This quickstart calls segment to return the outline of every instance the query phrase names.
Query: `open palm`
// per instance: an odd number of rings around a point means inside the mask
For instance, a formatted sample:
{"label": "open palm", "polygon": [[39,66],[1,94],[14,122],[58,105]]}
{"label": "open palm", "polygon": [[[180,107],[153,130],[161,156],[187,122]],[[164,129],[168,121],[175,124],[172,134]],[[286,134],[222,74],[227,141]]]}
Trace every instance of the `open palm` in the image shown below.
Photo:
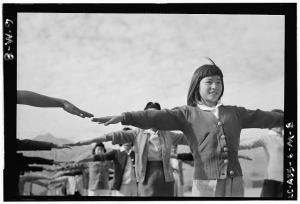
{"label": "open palm", "polygon": [[95,118],[92,119],[93,122],[98,122],[100,124],[104,124],[106,126],[111,124],[115,124],[120,123],[123,119],[123,115],[120,115],[116,116],[110,116]]}

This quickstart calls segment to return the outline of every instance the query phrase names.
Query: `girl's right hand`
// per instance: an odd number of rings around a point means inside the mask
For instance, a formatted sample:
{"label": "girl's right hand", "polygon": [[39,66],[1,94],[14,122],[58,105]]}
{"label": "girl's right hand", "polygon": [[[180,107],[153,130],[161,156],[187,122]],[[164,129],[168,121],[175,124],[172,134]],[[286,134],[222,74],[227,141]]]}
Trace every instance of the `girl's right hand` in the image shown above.
{"label": "girl's right hand", "polygon": [[88,117],[88,118],[93,117],[93,114],[87,112],[80,109],[71,103],[65,100],[62,100],[62,108],[69,113],[79,116],[83,118]]}
{"label": "girl's right hand", "polygon": [[103,124],[103,122],[105,126],[112,124],[116,124],[121,122],[123,120],[124,116],[125,115],[119,115],[117,116],[109,116],[105,117],[93,118],[92,121],[94,122],[98,122],[99,124]]}

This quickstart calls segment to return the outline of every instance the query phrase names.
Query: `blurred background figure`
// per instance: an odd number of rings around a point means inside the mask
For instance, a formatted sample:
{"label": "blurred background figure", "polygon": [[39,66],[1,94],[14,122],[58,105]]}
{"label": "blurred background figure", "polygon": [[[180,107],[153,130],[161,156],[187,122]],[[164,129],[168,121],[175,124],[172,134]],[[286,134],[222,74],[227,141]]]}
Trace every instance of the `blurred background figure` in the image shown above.
{"label": "blurred background figure", "polygon": [[[182,132],[177,133],[169,131],[163,131],[152,128],[136,128],[137,129],[126,131],[112,132],[89,141],[99,141],[103,142],[108,141],[112,141],[112,144],[121,144],[131,142],[134,144],[135,158],[136,164],[135,169],[138,182],[138,196],[170,197],[174,197],[174,178],[172,169],[170,165],[171,146],[177,144],[188,145],[187,140]],[[159,103],[148,102],[144,109],[151,113],[157,112],[161,108]],[[92,121],[97,122],[95,121],[95,117]]]}
{"label": "blurred background figure", "polygon": [[[93,155],[83,159],[78,162],[104,161],[109,160],[114,161],[114,181],[112,187],[112,196],[137,196],[137,181],[134,168],[135,164],[135,154],[132,150],[132,142],[128,143],[120,144],[120,149],[116,149],[109,152],[103,154]],[[130,130],[130,128],[124,128],[123,131]]]}
{"label": "blurred background figure", "polygon": [[[110,194],[109,183],[108,185],[109,175],[108,166],[106,162],[107,161],[96,161],[92,162],[89,162],[88,167],[89,165],[89,181],[88,196],[109,196]],[[103,143],[97,143],[92,151],[92,154],[96,156],[105,153],[106,151],[105,147]]]}
{"label": "blurred background figure", "polygon": [[43,107],[60,107],[62,108],[69,113],[75,115],[79,116],[83,118],[88,117],[88,118],[93,117],[93,115],[85,111],[81,110],[66,100],[58,98],[55,98],[39,94],[34,92],[21,90],[17,90],[17,104],[30,105],[30,106]]}
{"label": "blurred background figure", "polygon": [[[284,127],[276,127],[269,129],[268,135],[255,135],[247,137],[241,139],[240,144],[240,149],[250,149],[254,148],[263,147],[264,151],[267,156],[268,165],[265,177],[261,194],[261,197],[283,197],[283,158],[284,154],[283,150],[284,140],[283,142],[284,131]],[[283,111],[278,109],[274,109],[273,112],[283,113]]]}

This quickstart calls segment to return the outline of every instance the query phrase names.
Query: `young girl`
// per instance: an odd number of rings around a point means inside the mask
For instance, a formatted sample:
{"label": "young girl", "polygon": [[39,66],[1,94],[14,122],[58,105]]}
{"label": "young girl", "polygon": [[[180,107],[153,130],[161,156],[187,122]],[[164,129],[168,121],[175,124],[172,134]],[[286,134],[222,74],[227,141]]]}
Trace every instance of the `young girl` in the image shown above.
{"label": "young girl", "polygon": [[[89,166],[89,181],[88,196],[109,196],[110,192],[108,182],[109,175],[108,174],[108,167],[106,162],[105,161],[101,162],[97,161],[99,162],[92,162],[88,164]],[[97,155],[105,153],[106,151],[105,147],[103,143],[97,143],[92,151],[92,155]]]}
{"label": "young girl", "polygon": [[102,123],[106,125],[122,122],[123,125],[130,125],[142,128],[155,128],[161,130],[179,130],[183,132],[189,142],[194,161],[194,171],[192,192],[193,196],[240,197],[244,196],[244,189],[242,177],[242,171],[238,159],[238,154],[240,135],[242,129],[247,128],[270,128],[283,125],[283,114],[273,112],[269,112],[258,110],[248,110],[242,107],[222,105],[220,101],[224,91],[223,76],[222,71],[212,62],[205,64],[195,71],[190,84],[187,100],[187,106],[177,107],[171,110],[166,109],[162,110],[151,110],[123,113],[123,115],[95,118],[91,121]]}

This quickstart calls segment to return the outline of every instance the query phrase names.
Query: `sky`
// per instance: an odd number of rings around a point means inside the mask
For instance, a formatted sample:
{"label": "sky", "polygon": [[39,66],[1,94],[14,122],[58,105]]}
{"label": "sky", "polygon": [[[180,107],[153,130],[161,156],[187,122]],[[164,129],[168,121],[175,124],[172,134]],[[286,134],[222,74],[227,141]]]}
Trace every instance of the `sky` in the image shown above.
{"label": "sky", "polygon": [[[224,94],[222,98],[223,104],[241,106],[251,109],[271,110],[275,108],[283,109],[284,105],[284,16],[272,15],[237,15],[163,14],[93,14],[75,13],[71,14],[55,13],[18,13],[17,90],[27,90],[54,97],[66,99],[81,109],[93,113],[96,117],[119,114],[126,111],[142,110],[148,101],[159,102],[163,108],[172,108],[178,106],[185,105],[188,88],[193,73],[201,64],[203,57],[210,57],[222,69],[224,76]],[[112,131],[120,130],[123,126],[119,125],[103,126],[67,113],[59,108],[39,108],[22,105],[17,105],[17,137],[21,139],[34,138],[36,135],[50,133],[57,137],[77,141],[93,138]],[[252,134],[262,134],[260,130],[255,129],[242,132],[242,136]]]}

